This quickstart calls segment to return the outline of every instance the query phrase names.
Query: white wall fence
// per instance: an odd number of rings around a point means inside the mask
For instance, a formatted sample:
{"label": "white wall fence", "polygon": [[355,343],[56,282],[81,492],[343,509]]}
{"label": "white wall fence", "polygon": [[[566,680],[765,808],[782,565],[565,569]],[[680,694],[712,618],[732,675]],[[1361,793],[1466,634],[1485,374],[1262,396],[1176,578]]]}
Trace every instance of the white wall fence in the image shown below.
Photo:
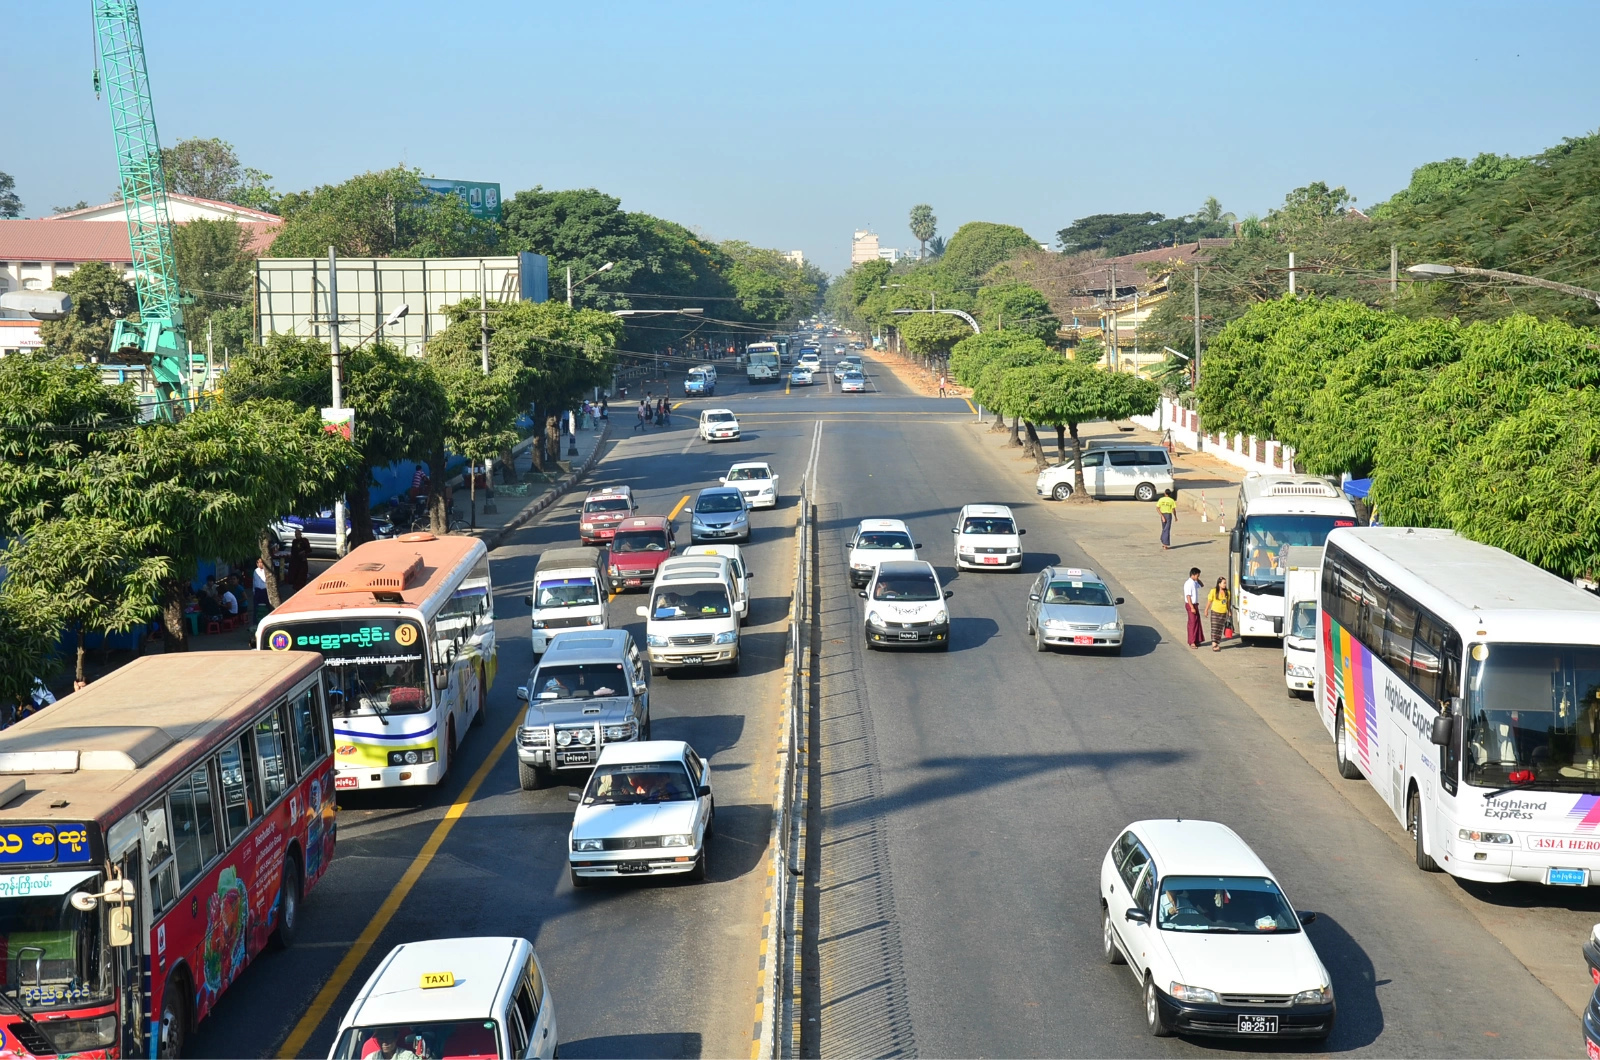
{"label": "white wall fence", "polygon": [[1191,450],[1201,449],[1224,462],[1248,471],[1268,472],[1294,469],[1294,450],[1275,440],[1260,439],[1252,435],[1206,433],[1203,446],[1198,443],[1199,414],[1163,397],[1154,415],[1132,417],[1132,422],[1159,433],[1170,431],[1174,442]]}

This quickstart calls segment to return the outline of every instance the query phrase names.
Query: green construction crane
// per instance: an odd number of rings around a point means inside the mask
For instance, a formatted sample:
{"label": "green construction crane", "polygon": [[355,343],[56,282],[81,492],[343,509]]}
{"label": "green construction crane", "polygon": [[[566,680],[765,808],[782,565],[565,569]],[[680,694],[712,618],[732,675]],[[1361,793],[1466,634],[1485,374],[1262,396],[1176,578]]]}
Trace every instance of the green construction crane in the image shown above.
{"label": "green construction crane", "polygon": [[118,160],[121,194],[125,208],[140,317],[138,323],[117,319],[111,346],[112,353],[133,352],[148,360],[155,389],[165,401],[189,396],[191,363],[186,340],[165,181],[136,0],[93,0],[93,20],[101,68],[94,73],[97,97],[103,85],[107,93]]}

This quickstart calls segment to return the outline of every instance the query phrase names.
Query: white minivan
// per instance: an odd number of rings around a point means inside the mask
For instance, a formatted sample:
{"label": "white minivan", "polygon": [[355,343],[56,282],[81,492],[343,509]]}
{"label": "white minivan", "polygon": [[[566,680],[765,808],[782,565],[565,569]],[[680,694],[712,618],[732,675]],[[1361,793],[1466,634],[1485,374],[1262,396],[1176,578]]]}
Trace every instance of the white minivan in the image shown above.
{"label": "white minivan", "polygon": [[748,585],[728,557],[718,555],[694,554],[687,553],[664,561],[657,572],[656,583],[660,584],[674,581],[701,580],[710,574],[725,581],[736,613],[742,624],[748,613]]}
{"label": "white minivan", "polygon": [[637,614],[646,620],[646,644],[652,675],[658,675],[668,669],[719,667],[737,672],[740,664],[739,616],[726,577],[712,572],[665,581],[658,573],[648,605],[637,608]]}
{"label": "white minivan", "polygon": [[534,576],[533,592],[523,598],[531,608],[531,646],[535,654],[543,654],[552,635],[566,629],[581,628],[609,628],[608,600],[613,590],[608,578],[604,550],[591,547],[569,547],[548,550],[541,555]]}
{"label": "white minivan", "polygon": [[754,576],[747,567],[740,545],[728,543],[714,543],[716,544],[691,545],[682,552],[680,557],[722,557],[728,561],[737,592],[737,598],[745,602],[745,610],[741,613],[741,617],[747,619],[750,596],[749,580]]}
{"label": "white minivan", "polygon": [[1023,553],[1020,537],[1027,532],[1019,528],[1010,508],[1004,505],[988,504],[968,504],[961,509],[952,532],[955,538],[954,557],[956,569],[992,569],[1021,571],[1023,563]]}

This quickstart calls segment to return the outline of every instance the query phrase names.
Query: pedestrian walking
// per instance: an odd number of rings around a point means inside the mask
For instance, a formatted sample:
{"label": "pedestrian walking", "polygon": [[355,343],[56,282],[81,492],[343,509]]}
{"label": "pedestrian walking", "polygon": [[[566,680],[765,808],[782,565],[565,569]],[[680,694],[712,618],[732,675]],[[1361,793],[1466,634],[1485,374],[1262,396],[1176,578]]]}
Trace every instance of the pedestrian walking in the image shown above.
{"label": "pedestrian walking", "polygon": [[600,399],[599,408],[599,420],[609,423],[608,408],[608,395],[602,395]]}
{"label": "pedestrian walking", "polygon": [[1168,488],[1157,502],[1157,508],[1161,526],[1160,539],[1163,550],[1169,550],[1171,546],[1171,532],[1177,508],[1174,489]]}
{"label": "pedestrian walking", "polygon": [[1187,619],[1186,640],[1190,648],[1198,648],[1204,640],[1201,612],[1205,602],[1205,590],[1201,580],[1201,570],[1197,567],[1191,567],[1183,588],[1183,595]]}
{"label": "pedestrian walking", "polygon": [[641,430],[645,427],[647,420],[647,414],[645,402],[641,401],[636,411],[636,423],[633,429],[635,431]]}
{"label": "pedestrian walking", "polygon": [[947,381],[945,375],[941,373],[938,379],[938,396],[942,398],[946,397]]}
{"label": "pedestrian walking", "polygon": [[1229,613],[1231,606],[1231,597],[1227,583],[1227,577],[1219,577],[1207,598],[1212,646],[1213,652],[1220,651],[1220,645],[1227,627]]}
{"label": "pedestrian walking", "polygon": [[662,405],[662,426],[670,426],[671,403],[664,399]]}

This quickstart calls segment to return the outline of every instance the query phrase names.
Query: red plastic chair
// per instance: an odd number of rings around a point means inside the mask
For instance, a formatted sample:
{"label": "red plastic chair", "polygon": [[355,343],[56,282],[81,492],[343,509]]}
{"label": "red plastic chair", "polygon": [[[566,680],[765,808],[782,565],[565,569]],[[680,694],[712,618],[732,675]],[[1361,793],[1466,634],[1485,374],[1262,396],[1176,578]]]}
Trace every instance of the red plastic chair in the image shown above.
{"label": "red plastic chair", "polygon": [[206,634],[211,635],[219,634],[223,631],[218,619],[212,618],[207,621],[206,628]]}

